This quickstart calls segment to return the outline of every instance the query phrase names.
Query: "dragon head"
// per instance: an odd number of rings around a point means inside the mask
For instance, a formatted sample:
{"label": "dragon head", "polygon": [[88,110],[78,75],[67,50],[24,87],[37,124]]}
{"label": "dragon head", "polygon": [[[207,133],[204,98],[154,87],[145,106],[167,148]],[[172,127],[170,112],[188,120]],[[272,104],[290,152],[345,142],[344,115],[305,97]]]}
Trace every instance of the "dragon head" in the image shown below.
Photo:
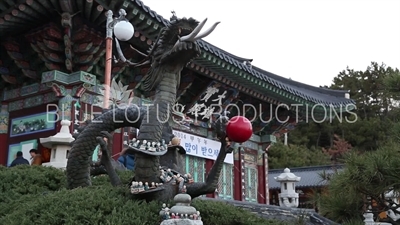
{"label": "dragon head", "polygon": [[192,18],[176,18],[175,13],[170,22],[161,32],[158,39],[152,48],[154,48],[154,56],[156,60],[161,63],[170,62],[177,62],[176,58],[181,60],[178,60],[186,64],[196,57],[201,53],[200,47],[197,45],[196,41],[209,35],[216,27],[220,22],[217,22],[207,30],[202,33],[200,33],[205,24],[207,20],[207,18],[201,22],[199,22]]}

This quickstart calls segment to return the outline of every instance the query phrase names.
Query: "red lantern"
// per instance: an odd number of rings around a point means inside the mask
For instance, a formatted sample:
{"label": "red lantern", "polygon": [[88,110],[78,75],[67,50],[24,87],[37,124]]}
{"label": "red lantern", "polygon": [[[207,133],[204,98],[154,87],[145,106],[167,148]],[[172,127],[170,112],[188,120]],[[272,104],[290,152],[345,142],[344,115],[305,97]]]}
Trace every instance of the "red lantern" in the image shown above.
{"label": "red lantern", "polygon": [[250,139],[253,133],[252,125],[250,121],[245,117],[241,116],[235,116],[230,119],[227,125],[226,130],[227,135],[229,139],[230,140],[234,142],[241,143],[245,142]]}

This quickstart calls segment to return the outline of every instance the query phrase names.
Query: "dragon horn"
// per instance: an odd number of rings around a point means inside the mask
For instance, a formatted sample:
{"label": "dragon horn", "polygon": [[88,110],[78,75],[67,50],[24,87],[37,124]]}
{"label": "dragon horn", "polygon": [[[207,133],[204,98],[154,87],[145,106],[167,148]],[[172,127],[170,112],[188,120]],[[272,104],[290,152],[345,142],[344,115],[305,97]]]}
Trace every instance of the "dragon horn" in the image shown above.
{"label": "dragon horn", "polygon": [[194,38],[194,41],[198,40],[207,36],[213,32],[216,27],[220,22],[216,22],[214,25],[204,32],[198,35]]}
{"label": "dragon horn", "polygon": [[187,35],[180,38],[180,41],[191,41],[193,42],[195,37],[196,37],[201,30],[205,24],[207,20],[207,18],[205,19],[200,23],[198,25],[191,33]]}

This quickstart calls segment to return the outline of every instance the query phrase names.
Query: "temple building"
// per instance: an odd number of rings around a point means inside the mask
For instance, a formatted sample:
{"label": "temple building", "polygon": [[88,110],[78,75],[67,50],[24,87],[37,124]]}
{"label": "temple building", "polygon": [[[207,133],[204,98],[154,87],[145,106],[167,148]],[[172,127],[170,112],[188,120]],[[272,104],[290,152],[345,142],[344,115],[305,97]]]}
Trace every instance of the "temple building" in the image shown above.
{"label": "temple building", "polygon": [[[105,11],[112,10],[116,16],[121,8],[128,12],[126,17],[133,26],[135,31],[133,36],[128,42],[119,42],[126,58],[133,62],[141,61],[144,57],[129,46],[146,53],[156,39],[161,30],[170,20],[162,17],[138,0],[33,0],[11,1],[0,1],[0,84],[1,96],[0,129],[0,164],[7,165],[11,162],[16,152],[20,150],[24,152],[26,159],[31,148],[37,148],[48,161],[49,152],[38,140],[56,134],[60,128],[60,118],[69,120],[75,125],[93,117],[93,114],[101,112],[97,98],[102,95],[100,90],[105,81],[105,54],[106,20]],[[343,112],[352,110],[353,102],[346,91],[334,90],[314,87],[275,75],[251,64],[252,59],[238,57],[200,39],[198,43],[202,50],[201,55],[185,67],[181,74],[181,80],[176,104],[182,106],[175,116],[182,118],[172,125],[176,136],[181,137],[181,145],[187,150],[186,163],[187,172],[191,173],[196,181],[202,181],[212,166],[219,148],[219,142],[214,139],[210,127],[210,115],[222,108],[228,109],[230,116],[243,115],[252,121],[254,135],[235,152],[226,158],[217,192],[208,196],[269,204],[267,146],[276,141],[276,137],[294,129],[297,123],[314,119],[324,120],[336,115],[335,112]],[[140,105],[151,104],[153,93],[144,93],[141,89],[141,83],[150,66],[134,67],[112,60],[112,77],[134,91],[132,103]],[[129,128],[116,130],[114,136],[114,154],[118,155],[124,143],[135,136],[136,130]],[[178,16],[191,16],[180,12]],[[69,131],[74,132],[75,127],[71,126]]]}

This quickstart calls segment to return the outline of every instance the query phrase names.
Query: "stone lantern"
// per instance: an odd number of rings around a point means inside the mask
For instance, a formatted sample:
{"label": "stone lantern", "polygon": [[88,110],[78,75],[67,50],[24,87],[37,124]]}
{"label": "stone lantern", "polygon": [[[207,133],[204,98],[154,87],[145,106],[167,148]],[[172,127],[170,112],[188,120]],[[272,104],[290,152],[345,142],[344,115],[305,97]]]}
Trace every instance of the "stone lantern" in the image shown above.
{"label": "stone lantern", "polygon": [[290,172],[290,169],[286,168],[283,173],[278,176],[279,177],[274,177],[275,180],[281,184],[281,192],[279,195],[279,202],[280,206],[293,208],[298,207],[299,203],[299,195],[295,190],[295,183],[300,181],[301,178]]}
{"label": "stone lantern", "polygon": [[61,129],[56,135],[45,138],[40,138],[41,144],[45,147],[51,149],[50,162],[41,164],[44,166],[51,166],[62,169],[66,169],[68,154],[71,147],[70,143],[75,140],[72,136],[70,132],[69,126],[71,125],[71,122],[67,120],[61,120]]}

